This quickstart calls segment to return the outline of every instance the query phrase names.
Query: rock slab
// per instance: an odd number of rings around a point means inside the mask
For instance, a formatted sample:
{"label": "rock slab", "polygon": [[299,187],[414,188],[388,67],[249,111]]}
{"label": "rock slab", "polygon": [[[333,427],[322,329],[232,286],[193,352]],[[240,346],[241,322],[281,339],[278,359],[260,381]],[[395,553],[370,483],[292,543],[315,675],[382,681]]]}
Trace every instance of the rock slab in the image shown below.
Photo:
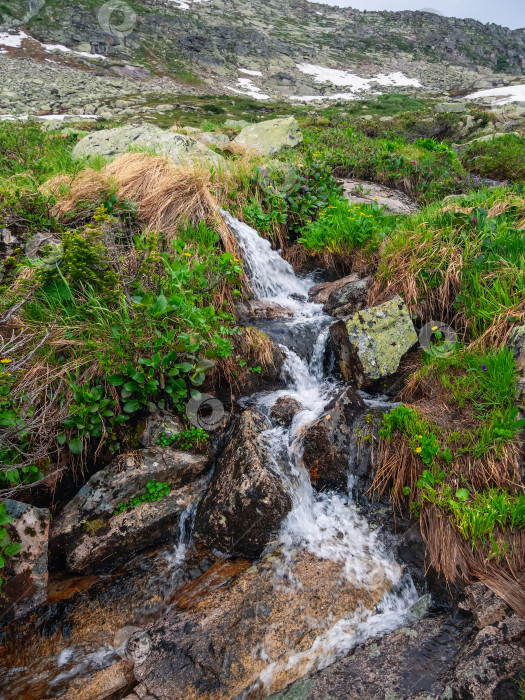
{"label": "rock slab", "polygon": [[247,151],[261,155],[270,155],[276,153],[285,147],[294,147],[301,143],[303,138],[298,122],[294,117],[289,117],[265,121],[245,126],[233,141],[234,144],[244,147]]}
{"label": "rock slab", "polygon": [[1,572],[4,581],[0,593],[0,620],[9,621],[25,615],[47,600],[48,566],[48,541],[50,514],[48,509],[35,507],[18,501],[7,499],[5,503],[7,515],[12,518],[12,522],[5,525],[8,535],[13,543],[22,543],[21,553],[13,557],[6,557],[6,566]]}
{"label": "rock slab", "polygon": [[[52,562],[55,568],[67,567],[70,571],[82,573],[105,569],[126,560],[131,553],[167,540],[176,538],[178,525],[182,512],[202,496],[205,488],[204,475],[208,467],[208,457],[181,452],[169,447],[157,447],[143,450],[139,455],[124,456],[113,461],[109,466],[93,475],[52,524],[50,538]],[[122,513],[113,513],[118,505],[144,492],[149,481],[165,482],[170,485],[170,493],[158,501],[144,503]]]}

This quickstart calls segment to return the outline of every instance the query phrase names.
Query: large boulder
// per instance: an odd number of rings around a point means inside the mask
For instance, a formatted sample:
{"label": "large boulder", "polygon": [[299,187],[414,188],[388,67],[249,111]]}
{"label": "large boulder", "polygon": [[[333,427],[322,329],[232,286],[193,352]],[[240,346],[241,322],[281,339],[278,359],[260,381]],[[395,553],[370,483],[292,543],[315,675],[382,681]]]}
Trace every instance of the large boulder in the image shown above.
{"label": "large boulder", "polygon": [[285,395],[278,398],[272,407],[271,412],[271,417],[273,421],[279,425],[286,426],[290,426],[296,414],[304,409],[300,402],[290,396]]}
{"label": "large boulder", "polygon": [[[133,552],[164,541],[176,538],[180,515],[203,495],[205,487],[204,475],[210,462],[207,457],[178,451],[170,447],[154,447],[137,454],[118,458],[107,467],[93,475],[52,524],[50,538],[52,563],[56,568],[65,565],[71,571],[82,573],[107,568],[123,561]],[[148,482],[168,483],[171,492],[156,501],[146,501],[124,512],[114,513],[119,505],[146,492]]]}
{"label": "large boulder", "polygon": [[344,317],[364,308],[366,305],[367,292],[371,281],[371,277],[366,277],[355,280],[350,280],[346,283],[340,285],[331,291],[326,302],[323,306],[324,311],[338,317]]}
{"label": "large boulder", "polygon": [[131,125],[93,132],[81,139],[71,153],[74,160],[98,155],[110,158],[128,152],[132,149],[141,149],[161,155],[165,155],[178,164],[185,165],[191,163],[200,162],[210,165],[218,165],[222,160],[221,156],[199,143],[189,136],[170,132],[150,124]]}
{"label": "large boulder", "polygon": [[[244,570],[234,578],[236,562],[230,562],[220,578],[212,568],[177,600],[170,611],[146,630],[152,641],[152,650],[146,662],[134,668],[139,685],[133,689],[130,699],[157,698],[183,700],[265,697],[268,692],[281,688],[304,673],[302,669],[322,658],[315,646],[316,640],[329,640],[330,630],[337,620],[354,618],[356,622],[365,619],[376,603],[391,587],[392,581],[384,569],[377,567],[373,575],[373,586],[354,585],[343,575],[341,565],[326,558],[322,560],[307,552],[298,550],[289,563],[277,552]],[[290,567],[289,573],[283,577],[283,569]],[[264,678],[269,685],[262,688]]]}
{"label": "large boulder", "polygon": [[361,310],[349,318],[344,327],[341,321],[331,327],[331,338],[338,362],[345,379],[353,382],[359,388],[365,388],[393,374],[398,370],[401,359],[419,340],[407,308],[400,296],[396,297],[378,306]]}
{"label": "large boulder", "polygon": [[5,556],[5,567],[0,572],[4,581],[0,590],[0,620],[7,621],[23,616],[47,600],[48,566],[48,538],[50,519],[49,509],[35,507],[8,498],[5,502],[5,510],[11,521],[0,526],[0,529],[5,529],[11,543],[21,543],[20,553],[15,556]]}
{"label": "large boulder", "polygon": [[294,117],[289,117],[270,120],[248,125],[244,127],[237,137],[232,142],[243,147],[249,152],[251,152],[261,155],[270,155],[275,153],[286,147],[293,147],[302,142],[303,138],[298,122]]}
{"label": "large boulder", "polygon": [[310,474],[310,479],[315,488],[319,490],[327,488],[347,489],[349,461],[352,442],[356,440],[354,424],[356,420],[365,410],[365,405],[361,397],[356,393],[352,387],[347,387],[341,394],[328,405],[320,418],[305,428],[302,434],[303,461]]}
{"label": "large boulder", "polygon": [[198,509],[195,524],[195,541],[230,554],[257,558],[279,529],[282,521],[291,509],[292,498],[285,486],[277,465],[271,457],[269,450],[260,434],[272,427],[267,418],[253,410],[245,410],[234,427],[228,443],[216,467],[206,495]]}
{"label": "large boulder", "polygon": [[194,134],[193,138],[200,143],[206,146],[212,145],[222,150],[229,141],[228,136],[219,132],[204,132],[200,133]]}

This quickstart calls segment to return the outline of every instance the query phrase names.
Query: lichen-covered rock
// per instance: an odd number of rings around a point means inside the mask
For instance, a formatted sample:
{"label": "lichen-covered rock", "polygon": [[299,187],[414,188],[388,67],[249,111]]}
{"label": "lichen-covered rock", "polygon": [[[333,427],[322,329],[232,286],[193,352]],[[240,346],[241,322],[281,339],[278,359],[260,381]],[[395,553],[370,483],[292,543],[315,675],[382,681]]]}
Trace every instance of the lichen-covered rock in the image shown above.
{"label": "lichen-covered rock", "polygon": [[243,128],[239,135],[234,139],[233,143],[245,147],[249,152],[253,152],[262,155],[268,155],[276,153],[285,147],[293,147],[302,142],[303,138],[298,122],[294,117],[289,117],[265,121],[249,125]]}
{"label": "lichen-covered rock", "polygon": [[194,162],[202,162],[215,165],[222,161],[222,157],[204,146],[189,136],[163,130],[153,125],[126,125],[126,126],[93,132],[81,139],[76,145],[72,152],[72,156],[75,160],[98,155],[111,158],[137,148],[167,156],[178,164],[183,165]]}
{"label": "lichen-covered rock", "polygon": [[6,513],[13,521],[0,527],[5,528],[12,543],[21,543],[21,550],[18,555],[5,557],[5,567],[0,572],[4,580],[0,593],[0,620],[7,621],[22,617],[47,600],[48,566],[48,538],[50,519],[49,509],[37,508],[22,502],[8,499],[5,501]]}
{"label": "lichen-covered rock", "polygon": [[378,306],[362,310],[353,315],[346,323],[349,341],[355,349],[363,368],[366,378],[371,381],[378,380],[393,374],[397,371],[401,360],[405,353],[417,343],[418,337],[406,306],[400,296],[396,297]]}
{"label": "lichen-covered rock", "polygon": [[194,133],[193,138],[200,143],[206,146],[209,144],[217,147],[222,150],[227,143],[229,143],[229,138],[225,134],[213,132],[202,132],[200,133]]}
{"label": "lichen-covered rock", "polygon": [[[204,475],[208,467],[208,457],[181,452],[169,447],[157,447],[146,449],[139,454],[117,458],[109,466],[93,475],[53,522],[50,537],[50,544],[52,563],[57,568],[65,565],[70,571],[79,572],[101,570],[125,560],[130,553],[161,542],[177,538],[177,528],[182,512],[201,497],[205,488]],[[127,511],[115,514],[116,507],[145,492],[146,486],[149,481],[168,483],[171,491],[158,501],[145,502]]]}
{"label": "lichen-covered rock", "polygon": [[302,434],[303,462],[309,471],[312,484],[319,490],[326,488],[346,489],[348,477],[348,473],[351,445],[355,438],[354,422],[365,410],[364,402],[352,387],[347,387],[336,399],[329,404],[319,419],[305,428]]}
{"label": "lichen-covered rock", "polygon": [[282,396],[277,399],[271,410],[271,416],[275,423],[279,425],[288,426],[291,424],[294,417],[298,412],[304,409],[304,408],[297,400],[290,396]]}
{"label": "lichen-covered rock", "polygon": [[232,554],[256,558],[261,554],[270,540],[278,531],[282,521],[292,507],[292,500],[277,466],[260,434],[271,427],[270,421],[256,411],[246,409],[237,421],[223,454],[217,464],[206,495],[198,509],[195,524],[195,542]]}

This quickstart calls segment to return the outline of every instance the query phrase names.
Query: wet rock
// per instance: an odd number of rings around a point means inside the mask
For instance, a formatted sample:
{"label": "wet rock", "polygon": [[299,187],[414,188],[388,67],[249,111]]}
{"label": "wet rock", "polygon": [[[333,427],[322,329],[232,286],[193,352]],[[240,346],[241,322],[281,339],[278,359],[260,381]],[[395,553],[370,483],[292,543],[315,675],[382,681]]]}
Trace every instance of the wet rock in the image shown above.
{"label": "wet rock", "polygon": [[340,317],[348,316],[353,313],[364,308],[366,304],[367,293],[371,280],[370,276],[365,278],[349,281],[345,284],[341,285],[332,291],[323,307],[324,311]]}
{"label": "wet rock", "polygon": [[[208,467],[208,459],[204,456],[180,452],[170,447],[156,447],[145,450],[137,455],[122,456],[113,461],[109,466],[93,475],[53,522],[49,538],[53,567],[65,566],[71,571],[77,572],[94,571],[113,566],[129,557],[130,553],[164,541],[176,538],[180,514],[193,503],[199,500],[205,489],[204,475]],[[146,484],[151,481],[168,483],[172,490],[159,501],[145,502],[122,513],[114,514],[117,505],[146,492]]]}
{"label": "wet rock", "polygon": [[343,287],[354,284],[359,281],[359,275],[353,273],[334,282],[326,282],[315,285],[309,289],[308,294],[309,301],[321,304],[326,304],[331,294],[335,294]]}
{"label": "wet rock", "polygon": [[408,311],[402,299],[398,296],[378,306],[362,310],[353,315],[346,323],[348,339],[346,339],[340,325],[336,327],[331,332],[331,338],[341,370],[347,381],[354,381],[359,388],[365,387],[396,372],[402,358],[417,342],[418,338]]}
{"label": "wet rock", "polygon": [[99,700],[128,687],[134,679],[133,670],[137,646],[122,654],[118,641],[129,626],[143,628],[153,619],[158,619],[180,589],[209,569],[214,560],[209,552],[207,557],[191,548],[183,562],[173,553],[173,545],[149,551],[133,557],[110,576],[50,577],[48,600],[32,613],[2,628],[2,652],[0,656],[0,685],[3,700],[19,700],[23,698],[64,698],[68,700]]}
{"label": "wet rock", "polygon": [[352,443],[355,439],[354,423],[365,409],[364,401],[351,387],[347,387],[337,398],[328,405],[323,415],[313,423],[305,428],[302,434],[303,461],[310,474],[311,483],[319,490],[326,488],[346,489],[347,484],[350,452]]}
{"label": "wet rock", "polygon": [[284,486],[283,479],[260,434],[271,427],[269,421],[255,410],[245,410],[235,425],[223,454],[216,465],[206,496],[199,506],[195,523],[195,541],[230,554],[251,557],[258,557],[277,531],[292,505],[291,497]]}
{"label": "wet rock", "polygon": [[130,147],[146,149],[167,156],[178,164],[182,165],[199,161],[217,166],[222,157],[204,146],[189,136],[178,134],[163,130],[153,125],[130,125],[93,132],[83,138],[77,143],[72,152],[72,157],[77,160],[81,158],[95,156],[113,157],[128,152]]}
{"label": "wet rock", "polygon": [[[393,214],[410,214],[416,212],[418,208],[417,204],[407,195],[401,192],[385,186],[373,183],[356,180],[343,180],[344,194],[351,204],[370,204],[375,203],[381,207],[385,207],[387,211]],[[364,115],[368,118],[372,115]]]}
{"label": "wet rock", "polygon": [[6,513],[13,521],[0,527],[5,528],[12,543],[22,543],[20,554],[5,557],[5,567],[1,571],[3,582],[0,592],[0,619],[4,622],[24,616],[45,601],[47,597],[48,571],[48,539],[50,519],[49,509],[39,508],[10,499],[5,500]]}
{"label": "wet rock", "polygon": [[476,625],[480,629],[498,622],[505,617],[508,610],[506,603],[482,583],[478,582],[466,587],[465,591],[467,602],[463,607],[471,611],[475,621]]}
{"label": "wet rock", "polygon": [[260,123],[245,126],[239,134],[233,141],[234,144],[242,146],[250,152],[256,153],[260,155],[269,155],[277,152],[286,147],[293,147],[302,142],[303,138],[298,122],[294,117],[290,117],[258,122]]}
{"label": "wet rock", "polygon": [[244,570],[235,580],[218,581],[211,578],[213,569],[192,585],[193,601],[185,599],[184,616],[176,606],[160,621],[146,629],[152,640],[152,651],[145,664],[134,668],[139,683],[131,697],[148,697],[193,700],[206,697],[210,700],[225,700],[236,697],[263,697],[258,676],[269,664],[274,663],[273,673],[267,675],[269,690],[282,688],[286,682],[301,675],[301,670],[316,662],[317,651],[311,650],[315,639],[329,630],[336,620],[356,612],[359,617],[377,601],[390,586],[381,574],[371,591],[354,587],[342,574],[341,567],[333,562],[320,560],[308,553],[298,552],[292,563],[290,574],[284,578],[279,572],[283,565],[282,557],[277,553],[268,556],[261,562]]}
{"label": "wet rock", "polygon": [[293,316],[293,311],[290,309],[281,305],[267,301],[252,300],[238,305],[236,311],[239,322],[246,325],[258,320],[273,320],[277,318],[289,318]]}
{"label": "wet rock", "polygon": [[278,425],[289,426],[292,422],[295,415],[304,408],[297,400],[289,396],[281,396],[274,404],[271,411],[271,417]]}
{"label": "wet rock", "polygon": [[525,626],[516,624],[515,615],[509,616],[506,620],[477,632],[467,618],[440,615],[436,617],[421,620],[378,639],[373,639],[357,647],[350,656],[319,672],[302,678],[282,692],[270,697],[274,700],[320,700],[328,697],[332,700],[346,700],[354,695],[362,700],[374,700],[378,698],[414,700],[440,699],[504,700],[519,699],[518,686],[515,680],[525,664],[525,651],[519,640]]}

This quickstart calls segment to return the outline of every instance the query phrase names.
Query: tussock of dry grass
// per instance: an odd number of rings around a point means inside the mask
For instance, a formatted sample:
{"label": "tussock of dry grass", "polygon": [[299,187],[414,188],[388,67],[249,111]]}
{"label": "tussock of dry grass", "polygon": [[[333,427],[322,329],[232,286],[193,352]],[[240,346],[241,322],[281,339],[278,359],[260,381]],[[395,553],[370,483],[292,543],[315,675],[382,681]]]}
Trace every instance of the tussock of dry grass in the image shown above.
{"label": "tussock of dry grass", "polygon": [[507,554],[499,561],[488,559],[484,549],[472,549],[471,545],[455,530],[447,517],[443,517],[442,513],[433,504],[423,504],[420,521],[422,534],[432,566],[453,583],[460,581],[468,583],[480,581],[506,601],[521,617],[525,618],[525,533],[521,531],[502,532],[494,529],[494,539],[501,545],[506,541],[508,545]]}
{"label": "tussock of dry grass", "polygon": [[212,185],[210,171],[194,167],[179,167],[164,157],[138,153],[130,153],[119,156],[99,172],[88,167],[68,181],[63,177],[56,178],[45,184],[48,191],[58,194],[67,186],[67,193],[60,198],[53,210],[53,214],[62,220],[83,202],[98,203],[105,193],[116,191],[120,199],[134,201],[137,205],[138,218],[148,231],[156,231],[162,234],[169,240],[175,238],[177,229],[187,223],[197,225],[202,221],[219,232],[225,250],[236,255],[238,251],[236,241],[218,213],[217,202],[211,193]]}

